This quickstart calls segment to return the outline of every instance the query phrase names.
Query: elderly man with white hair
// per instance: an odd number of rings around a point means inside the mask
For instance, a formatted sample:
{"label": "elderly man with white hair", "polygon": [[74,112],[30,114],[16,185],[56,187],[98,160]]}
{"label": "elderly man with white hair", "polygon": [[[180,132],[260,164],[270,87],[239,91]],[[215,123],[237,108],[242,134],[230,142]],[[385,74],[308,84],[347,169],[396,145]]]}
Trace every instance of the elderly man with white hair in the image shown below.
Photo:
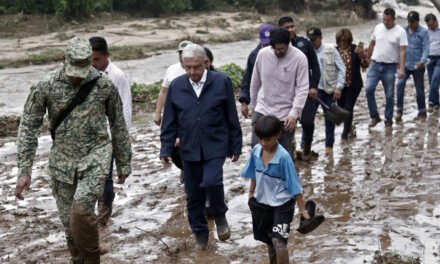
{"label": "elderly man with white hair", "polygon": [[187,73],[173,80],[170,86],[166,100],[161,129],[161,143],[160,158],[166,167],[171,164],[171,156],[176,137],[180,137],[180,152],[183,163],[185,189],[187,196],[188,219],[193,233],[195,234],[196,244],[199,249],[206,249],[208,243],[209,231],[205,214],[205,202],[208,198],[210,202],[210,210],[214,216],[218,237],[222,242],[230,237],[230,228],[226,219],[227,206],[224,199],[223,176],[223,167],[226,157],[230,157],[233,162],[237,161],[241,153],[242,143],[242,134],[237,113],[231,79],[223,73],[207,70],[205,64],[206,56],[203,48],[195,44],[190,44],[182,51],[183,65]]}

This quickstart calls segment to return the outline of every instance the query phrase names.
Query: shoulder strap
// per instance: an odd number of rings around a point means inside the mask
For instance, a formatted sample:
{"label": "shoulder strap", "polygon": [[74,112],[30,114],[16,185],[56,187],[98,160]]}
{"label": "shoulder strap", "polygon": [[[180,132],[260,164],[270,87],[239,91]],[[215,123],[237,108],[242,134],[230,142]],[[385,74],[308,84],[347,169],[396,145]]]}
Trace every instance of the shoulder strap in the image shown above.
{"label": "shoulder strap", "polygon": [[69,104],[58,116],[52,126],[50,130],[52,140],[55,140],[55,134],[56,130],[59,126],[76,107],[78,105],[82,104],[87,97],[88,96],[95,85],[99,77],[88,82],[82,86],[74,97]]}

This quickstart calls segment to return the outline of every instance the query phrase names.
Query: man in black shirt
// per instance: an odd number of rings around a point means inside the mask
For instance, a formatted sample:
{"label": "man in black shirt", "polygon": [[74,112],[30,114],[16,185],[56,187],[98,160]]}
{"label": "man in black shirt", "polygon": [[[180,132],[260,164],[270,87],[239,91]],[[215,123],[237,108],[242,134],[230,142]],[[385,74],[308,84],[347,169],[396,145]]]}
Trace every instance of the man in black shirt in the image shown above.
{"label": "man in black shirt", "polygon": [[244,74],[241,83],[239,102],[241,103],[241,111],[244,117],[247,118],[249,117],[249,110],[248,106],[250,102],[250,84],[254,66],[256,59],[259,50],[266,46],[270,45],[270,41],[269,39],[271,30],[275,27],[271,24],[264,24],[260,26],[259,31],[260,42],[254,50],[249,54]]}
{"label": "man in black shirt", "polygon": [[[290,32],[291,40],[292,45],[297,48],[301,50],[306,56],[308,61],[309,71],[309,94],[302,113],[301,120],[302,125],[304,126],[303,120],[314,120],[314,116],[309,114],[313,112],[308,110],[313,106],[312,102],[316,99],[318,92],[318,86],[321,75],[320,68],[316,53],[310,41],[306,38],[296,35],[295,26],[293,18],[288,16],[283,16],[278,21],[278,25],[283,28],[284,28]],[[311,154],[311,145],[302,145],[303,151],[302,160],[308,160]],[[306,124],[312,123],[310,121]]]}

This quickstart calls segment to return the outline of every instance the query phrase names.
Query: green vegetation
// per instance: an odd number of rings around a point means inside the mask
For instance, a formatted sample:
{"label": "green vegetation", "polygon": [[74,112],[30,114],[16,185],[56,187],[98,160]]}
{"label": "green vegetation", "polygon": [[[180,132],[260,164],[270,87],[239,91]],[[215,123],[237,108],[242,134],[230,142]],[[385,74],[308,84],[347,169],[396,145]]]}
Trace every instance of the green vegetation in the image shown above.
{"label": "green vegetation", "polygon": [[421,264],[421,261],[419,257],[413,257],[400,255],[399,253],[393,252],[387,252],[383,254],[380,253],[382,252],[376,251],[374,257],[372,264]]}
{"label": "green vegetation", "polygon": [[244,73],[244,69],[237,65],[233,63],[232,63],[221,66],[217,70],[226,74],[231,78],[233,86],[233,88],[239,88],[241,83],[242,78]]}

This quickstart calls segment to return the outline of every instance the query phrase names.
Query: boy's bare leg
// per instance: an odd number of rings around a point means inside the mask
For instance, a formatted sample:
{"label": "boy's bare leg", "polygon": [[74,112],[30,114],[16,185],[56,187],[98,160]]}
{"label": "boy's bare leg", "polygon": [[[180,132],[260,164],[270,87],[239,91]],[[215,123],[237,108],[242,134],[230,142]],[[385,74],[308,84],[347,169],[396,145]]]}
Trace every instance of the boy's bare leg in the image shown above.
{"label": "boy's bare leg", "polygon": [[270,264],[277,264],[276,252],[273,246],[269,244],[267,244],[269,256]]}
{"label": "boy's bare leg", "polygon": [[275,250],[276,254],[276,256],[277,264],[289,264],[289,256],[287,248],[287,243],[282,240],[278,238],[272,238],[273,246]]}

